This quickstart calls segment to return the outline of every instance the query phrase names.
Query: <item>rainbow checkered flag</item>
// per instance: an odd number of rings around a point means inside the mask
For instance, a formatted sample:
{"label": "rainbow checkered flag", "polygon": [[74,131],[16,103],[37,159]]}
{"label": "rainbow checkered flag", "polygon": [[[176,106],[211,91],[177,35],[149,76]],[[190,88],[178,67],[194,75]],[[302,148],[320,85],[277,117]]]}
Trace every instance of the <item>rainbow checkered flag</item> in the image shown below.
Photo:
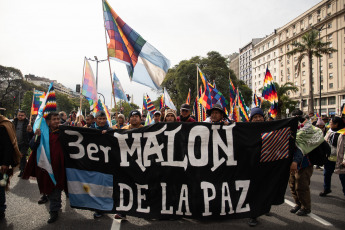
{"label": "rainbow checkered flag", "polygon": [[273,80],[272,76],[270,73],[267,66],[264,82],[262,94],[262,97],[268,101],[271,102],[271,107],[269,110],[270,113],[273,118],[275,118],[277,114],[278,106],[278,97],[277,93]]}
{"label": "rainbow checkered flag", "polygon": [[33,95],[33,100],[31,110],[31,115],[37,115],[38,113],[38,111],[41,105],[45,98],[46,94],[45,92],[39,91],[35,89]]}
{"label": "rainbow checkered flag", "polygon": [[85,63],[85,67],[83,79],[81,94],[87,98],[89,102],[90,106],[91,106],[95,103],[97,103],[98,99],[96,87],[96,83],[94,75],[91,67],[87,59],[86,58],[84,59]]}
{"label": "rainbow checkered flag", "polygon": [[[144,39],[135,31],[119,17],[106,0],[103,0],[103,6],[105,27],[109,37],[109,42],[107,46],[108,50],[108,56],[126,64],[129,75],[134,81],[133,74],[140,70],[143,79],[144,78],[149,75],[148,79],[152,82],[146,82],[146,85],[151,86],[153,88],[159,88],[165,77],[170,65],[170,63],[168,59]],[[141,80],[136,82],[144,84]]]}

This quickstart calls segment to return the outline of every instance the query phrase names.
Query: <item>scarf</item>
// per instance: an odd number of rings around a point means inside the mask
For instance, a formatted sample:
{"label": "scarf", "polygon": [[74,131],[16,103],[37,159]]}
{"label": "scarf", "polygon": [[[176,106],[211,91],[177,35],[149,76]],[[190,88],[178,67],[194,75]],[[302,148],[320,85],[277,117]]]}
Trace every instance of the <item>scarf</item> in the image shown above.
{"label": "scarf", "polygon": [[308,121],[303,125],[305,126],[297,131],[296,140],[296,145],[302,152],[304,156],[319,146],[324,140],[324,138],[322,130],[313,126],[312,125],[310,121]]}
{"label": "scarf", "polygon": [[15,166],[19,164],[21,158],[21,154],[18,147],[16,135],[14,126],[12,122],[8,120],[5,116],[1,115],[0,116],[0,126],[1,126],[5,127],[9,136],[9,137],[14,149],[14,156],[13,154],[14,164]]}

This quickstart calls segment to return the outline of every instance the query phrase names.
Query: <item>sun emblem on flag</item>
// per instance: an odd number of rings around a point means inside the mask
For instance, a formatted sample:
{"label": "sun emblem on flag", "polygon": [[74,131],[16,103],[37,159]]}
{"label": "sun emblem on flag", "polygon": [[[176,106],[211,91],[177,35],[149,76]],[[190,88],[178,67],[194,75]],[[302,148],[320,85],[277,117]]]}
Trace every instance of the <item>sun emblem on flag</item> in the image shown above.
{"label": "sun emblem on flag", "polygon": [[85,184],[84,183],[83,188],[86,193],[89,193],[90,192],[90,188],[89,185]]}

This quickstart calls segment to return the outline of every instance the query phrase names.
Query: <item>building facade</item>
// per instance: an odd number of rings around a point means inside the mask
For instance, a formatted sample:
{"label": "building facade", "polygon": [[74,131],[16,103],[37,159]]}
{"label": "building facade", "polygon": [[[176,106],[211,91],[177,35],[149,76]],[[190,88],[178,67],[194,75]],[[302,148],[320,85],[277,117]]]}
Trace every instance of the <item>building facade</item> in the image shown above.
{"label": "building facade", "polygon": [[236,53],[234,53],[230,55],[229,56],[229,68],[234,71],[234,72],[236,76],[236,78],[239,78],[239,54],[235,52]]}
{"label": "building facade", "polygon": [[252,51],[253,47],[263,38],[254,38],[254,39],[243,47],[239,49],[239,79],[245,82],[245,83],[248,87],[252,89]]}
{"label": "building facade", "polygon": [[[278,84],[282,85],[287,82],[291,82],[300,89],[297,93],[288,92],[288,95],[294,100],[299,102],[298,107],[302,108],[304,112],[308,112],[309,92],[310,87],[313,87],[314,97],[314,111],[326,115],[340,115],[341,100],[345,100],[345,0],[323,0],[296,18],[280,28],[275,30],[274,33],[264,39],[253,48],[253,84],[255,89],[262,88],[265,74],[264,71],[267,66],[270,70],[273,77]],[[293,49],[291,43],[294,41],[301,41],[301,37],[312,29],[316,29],[320,30],[320,39],[324,42],[326,41],[331,42],[331,47],[337,49],[337,52],[329,55],[324,55],[319,59],[314,56],[312,64],[313,80],[312,86],[309,85],[309,64],[307,56],[302,61],[300,73],[295,68],[299,54],[290,56],[286,54]],[[319,111],[320,99],[320,89],[321,91],[321,111]]]}

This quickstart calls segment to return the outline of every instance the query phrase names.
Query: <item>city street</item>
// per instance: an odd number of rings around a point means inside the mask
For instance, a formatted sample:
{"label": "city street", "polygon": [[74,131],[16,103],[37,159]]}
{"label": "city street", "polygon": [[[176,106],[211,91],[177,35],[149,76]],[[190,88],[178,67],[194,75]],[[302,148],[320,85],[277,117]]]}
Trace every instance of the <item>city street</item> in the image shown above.
{"label": "city street", "polygon": [[[49,204],[40,205],[36,204],[40,197],[38,190],[37,183],[34,179],[28,181],[17,178],[18,172],[13,176],[11,183],[11,189],[7,194],[7,204],[6,219],[0,223],[0,229],[123,229],[185,229],[250,229],[247,223],[248,219],[244,219],[223,221],[207,221],[187,219],[173,220],[149,220],[133,217],[128,217],[126,221],[118,222],[112,219],[113,215],[106,215],[98,219],[93,219],[93,212],[84,210],[70,209],[68,200],[63,193],[63,207],[60,213],[58,221],[52,224],[47,224]],[[327,197],[323,198],[318,195],[322,188],[322,184],[323,178],[322,171],[315,169],[312,178],[311,186],[312,190],[312,214],[306,217],[299,217],[289,212],[292,204],[292,198],[288,189],[286,192],[286,202],[279,206],[272,207],[270,215],[258,218],[259,223],[255,228],[260,229],[344,229],[345,198],[341,191],[341,186],[338,175],[334,174],[332,178],[332,193]]]}

